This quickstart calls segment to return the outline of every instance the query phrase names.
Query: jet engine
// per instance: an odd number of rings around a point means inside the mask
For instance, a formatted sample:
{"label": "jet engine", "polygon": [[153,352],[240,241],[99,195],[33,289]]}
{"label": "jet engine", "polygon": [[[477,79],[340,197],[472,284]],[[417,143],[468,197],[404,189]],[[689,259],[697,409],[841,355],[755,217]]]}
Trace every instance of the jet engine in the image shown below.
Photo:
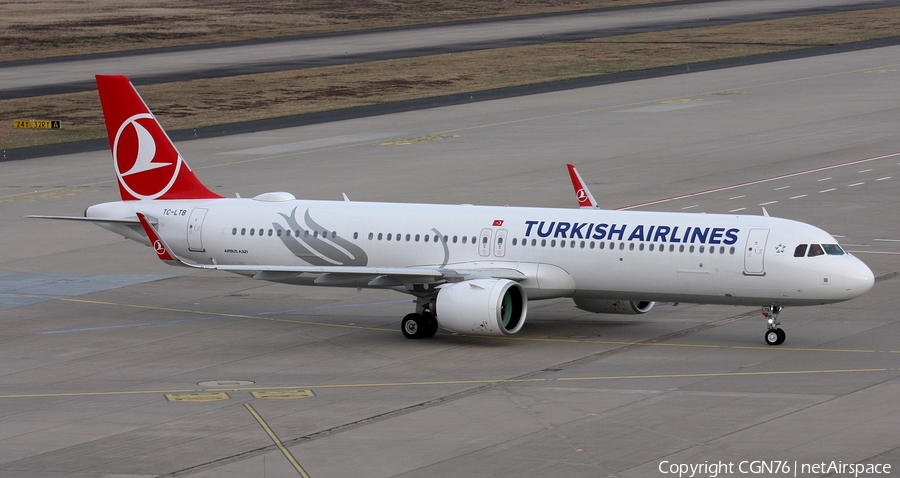
{"label": "jet engine", "polygon": [[576,298],[574,301],[577,308],[587,311],[596,313],[619,314],[633,315],[646,313],[654,306],[655,302],[645,301],[605,300],[600,299],[580,298]]}
{"label": "jet engine", "polygon": [[441,286],[435,301],[435,314],[441,327],[451,331],[473,335],[511,335],[519,331],[525,322],[527,310],[527,298],[524,288],[516,282],[505,279],[476,279]]}

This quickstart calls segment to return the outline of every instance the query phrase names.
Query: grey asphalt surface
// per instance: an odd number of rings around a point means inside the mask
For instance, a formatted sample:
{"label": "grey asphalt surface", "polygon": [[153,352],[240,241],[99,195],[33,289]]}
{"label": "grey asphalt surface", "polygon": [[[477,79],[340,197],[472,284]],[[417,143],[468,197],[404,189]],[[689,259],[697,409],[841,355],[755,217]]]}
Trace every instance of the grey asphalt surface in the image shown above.
{"label": "grey asphalt surface", "polygon": [[[248,196],[281,189],[305,198],[392,201],[576,207],[564,165],[574,162],[603,207],[746,214],[768,213],[815,224],[831,232],[876,272],[876,286],[864,298],[829,306],[787,309],[781,317],[788,341],[778,348],[763,345],[764,319],[753,308],[660,304],[643,316],[604,316],[580,312],[567,299],[532,303],[524,330],[506,341],[441,334],[430,340],[408,341],[399,332],[399,319],[413,306],[397,293],[283,286],[165,266],[148,249],[90,225],[22,219],[25,214],[80,214],[87,205],[117,199],[108,151],[0,163],[0,235],[0,476],[33,478],[126,476],[271,477],[309,476],[562,476],[670,477],[669,464],[733,463],[732,476],[795,476],[823,476],[808,465],[835,462],[900,466],[900,366],[900,234],[898,216],[900,161],[896,124],[900,123],[900,47],[888,47],[244,134],[182,142],[178,147],[199,177],[220,194]],[[786,460],[789,473],[737,473],[757,460]]]}

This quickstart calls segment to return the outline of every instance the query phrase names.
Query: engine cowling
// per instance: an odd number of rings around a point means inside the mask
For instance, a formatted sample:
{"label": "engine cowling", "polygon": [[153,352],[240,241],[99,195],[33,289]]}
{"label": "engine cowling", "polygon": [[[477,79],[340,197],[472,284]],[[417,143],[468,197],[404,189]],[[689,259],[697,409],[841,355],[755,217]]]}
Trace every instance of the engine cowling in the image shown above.
{"label": "engine cowling", "polygon": [[435,312],[440,326],[451,331],[473,335],[512,335],[519,331],[525,322],[527,310],[527,298],[524,288],[516,282],[505,279],[476,279],[441,286],[435,302]]}
{"label": "engine cowling", "polygon": [[645,301],[605,300],[601,299],[577,298],[574,301],[577,308],[587,311],[596,313],[619,314],[633,315],[646,313],[654,306],[655,302]]}

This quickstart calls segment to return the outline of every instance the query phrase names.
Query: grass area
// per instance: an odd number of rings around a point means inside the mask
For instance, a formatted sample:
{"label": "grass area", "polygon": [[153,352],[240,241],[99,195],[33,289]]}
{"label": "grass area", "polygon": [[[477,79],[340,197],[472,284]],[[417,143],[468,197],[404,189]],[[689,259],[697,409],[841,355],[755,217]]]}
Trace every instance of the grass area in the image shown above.
{"label": "grass area", "polygon": [[[140,92],[165,128],[173,130],[365,105],[565,79],[767,53],[820,45],[836,44],[896,36],[900,28],[900,7],[674,31],[631,35],[583,41],[481,51],[252,75],[142,86]],[[97,92],[80,93],[0,101],[0,149],[105,137]],[[12,130],[12,119],[63,119],[63,130]]]}
{"label": "grass area", "polygon": [[263,2],[243,0],[158,0],[151,2],[136,2],[129,0],[0,0],[0,61],[55,57],[79,54],[142,49],[158,47],[277,37],[442,22],[641,4],[664,3],[674,0],[329,0],[271,0]]}

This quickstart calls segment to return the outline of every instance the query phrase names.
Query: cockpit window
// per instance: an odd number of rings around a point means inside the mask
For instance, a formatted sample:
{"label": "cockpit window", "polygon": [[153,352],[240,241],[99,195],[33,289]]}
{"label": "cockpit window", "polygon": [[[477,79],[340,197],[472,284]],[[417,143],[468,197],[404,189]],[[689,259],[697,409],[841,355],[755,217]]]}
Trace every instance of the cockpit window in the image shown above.
{"label": "cockpit window", "polygon": [[822,247],[826,253],[826,254],[831,255],[842,255],[846,252],[837,244],[823,244]]}
{"label": "cockpit window", "polygon": [[811,244],[808,251],[807,257],[813,257],[826,254],[822,248],[819,244]]}
{"label": "cockpit window", "polygon": [[794,257],[803,257],[806,255],[806,251],[808,246],[807,244],[799,244],[795,249],[794,253]]}

